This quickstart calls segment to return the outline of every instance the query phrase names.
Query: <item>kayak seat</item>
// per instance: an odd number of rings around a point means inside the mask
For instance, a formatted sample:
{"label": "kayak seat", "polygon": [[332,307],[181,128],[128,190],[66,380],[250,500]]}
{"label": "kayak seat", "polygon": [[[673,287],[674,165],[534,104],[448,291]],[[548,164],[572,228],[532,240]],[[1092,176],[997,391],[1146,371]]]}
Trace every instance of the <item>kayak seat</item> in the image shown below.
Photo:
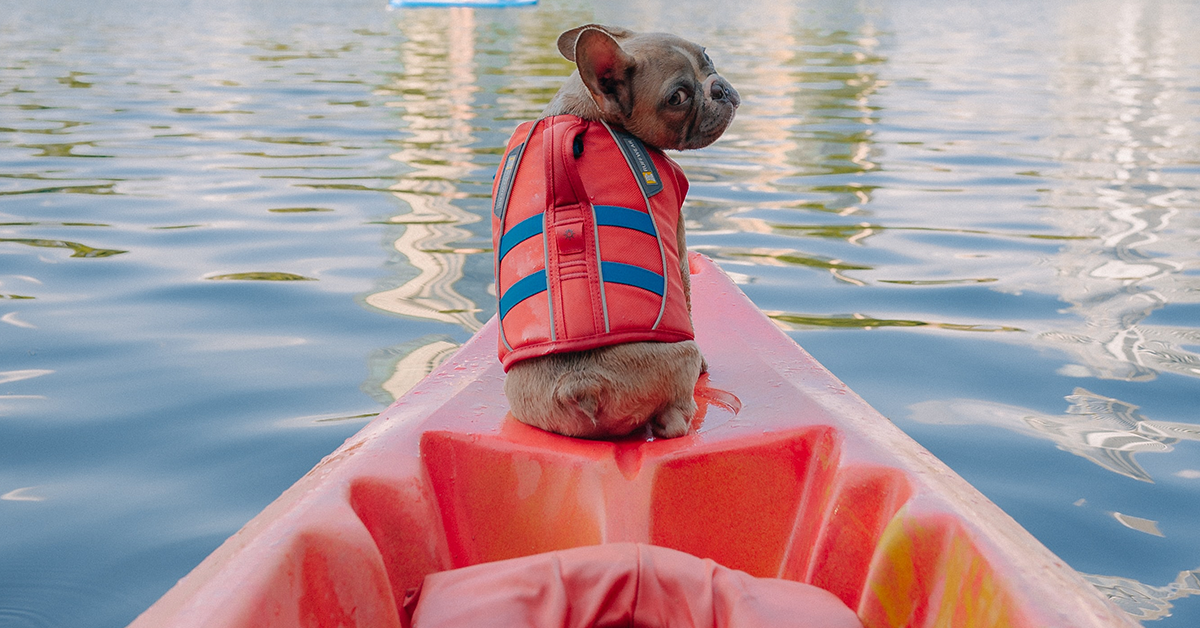
{"label": "kayak seat", "polygon": [[840,465],[841,441],[838,431],[828,426],[814,426],[763,434],[760,430],[710,446],[688,447],[680,440],[589,441],[553,435],[510,420],[497,436],[431,430],[421,437],[421,456],[443,525],[449,555],[454,568],[603,543],[635,542],[675,549],[759,577],[778,577],[815,584],[832,592],[848,605],[857,606],[877,543],[889,522],[913,493],[906,477],[896,469],[866,464]]}

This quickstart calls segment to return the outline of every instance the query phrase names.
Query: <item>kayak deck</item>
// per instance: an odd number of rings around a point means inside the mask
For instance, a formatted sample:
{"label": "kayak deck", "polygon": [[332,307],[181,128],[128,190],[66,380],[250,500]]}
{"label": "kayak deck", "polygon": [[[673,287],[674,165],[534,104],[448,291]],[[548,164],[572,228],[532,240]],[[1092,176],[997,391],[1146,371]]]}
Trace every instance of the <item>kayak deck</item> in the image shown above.
{"label": "kayak deck", "polygon": [[508,418],[493,319],[454,356],[280,496],[133,623],[137,627],[400,626],[404,594],[432,572],[581,546],[622,542],[647,543],[683,551],[759,577],[776,577],[810,583],[835,594],[870,628],[909,626],[1138,626],[985,497],[859,398],[766,318],[710,259],[691,255],[695,333],[711,370],[695,386],[699,410],[689,435],[661,441],[642,434],[615,441],[587,441],[549,434]]}

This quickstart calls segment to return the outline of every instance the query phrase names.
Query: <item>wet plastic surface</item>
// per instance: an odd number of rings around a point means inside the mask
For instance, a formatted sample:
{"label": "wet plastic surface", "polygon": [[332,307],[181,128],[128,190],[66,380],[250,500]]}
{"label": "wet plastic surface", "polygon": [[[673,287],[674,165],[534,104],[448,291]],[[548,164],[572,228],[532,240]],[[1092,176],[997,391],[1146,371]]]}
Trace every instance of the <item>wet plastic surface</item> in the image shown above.
{"label": "wet plastic surface", "polygon": [[432,572],[581,546],[623,542],[647,543],[679,550],[758,577],[781,577],[825,588],[857,613],[864,626],[1131,626],[1136,625],[980,493],[882,417],[784,335],[709,260],[692,255],[692,295],[697,338],[711,368],[695,387],[700,409],[688,436],[665,441],[637,435],[617,442],[576,440],[543,432],[507,418],[493,320],[455,356],[320,464],[223,545],[135,622],[133,626],[400,626],[399,603]]}

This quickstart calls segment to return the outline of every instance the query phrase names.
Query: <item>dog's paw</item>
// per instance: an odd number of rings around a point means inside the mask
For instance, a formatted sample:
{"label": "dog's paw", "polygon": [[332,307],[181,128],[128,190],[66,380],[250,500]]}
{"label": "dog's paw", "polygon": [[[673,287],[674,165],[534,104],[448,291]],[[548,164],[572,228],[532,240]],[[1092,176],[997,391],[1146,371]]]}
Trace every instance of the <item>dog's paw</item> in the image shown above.
{"label": "dog's paw", "polygon": [[706,358],[701,354],[700,374],[704,374],[708,372],[709,368]]}
{"label": "dog's paw", "polygon": [[688,399],[686,404],[678,404],[670,406],[651,421],[651,429],[656,438],[675,438],[683,436],[689,431],[691,421],[697,409],[694,399]]}

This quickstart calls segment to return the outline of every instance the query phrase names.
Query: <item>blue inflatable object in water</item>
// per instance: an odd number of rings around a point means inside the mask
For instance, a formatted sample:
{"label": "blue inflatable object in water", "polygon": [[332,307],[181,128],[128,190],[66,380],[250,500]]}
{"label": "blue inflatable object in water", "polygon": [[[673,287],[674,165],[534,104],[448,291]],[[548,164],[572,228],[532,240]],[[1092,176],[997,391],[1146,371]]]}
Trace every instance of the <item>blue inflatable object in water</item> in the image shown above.
{"label": "blue inflatable object in water", "polygon": [[497,7],[526,6],[536,4],[538,0],[389,0],[389,8],[412,7],[482,7],[486,8]]}

